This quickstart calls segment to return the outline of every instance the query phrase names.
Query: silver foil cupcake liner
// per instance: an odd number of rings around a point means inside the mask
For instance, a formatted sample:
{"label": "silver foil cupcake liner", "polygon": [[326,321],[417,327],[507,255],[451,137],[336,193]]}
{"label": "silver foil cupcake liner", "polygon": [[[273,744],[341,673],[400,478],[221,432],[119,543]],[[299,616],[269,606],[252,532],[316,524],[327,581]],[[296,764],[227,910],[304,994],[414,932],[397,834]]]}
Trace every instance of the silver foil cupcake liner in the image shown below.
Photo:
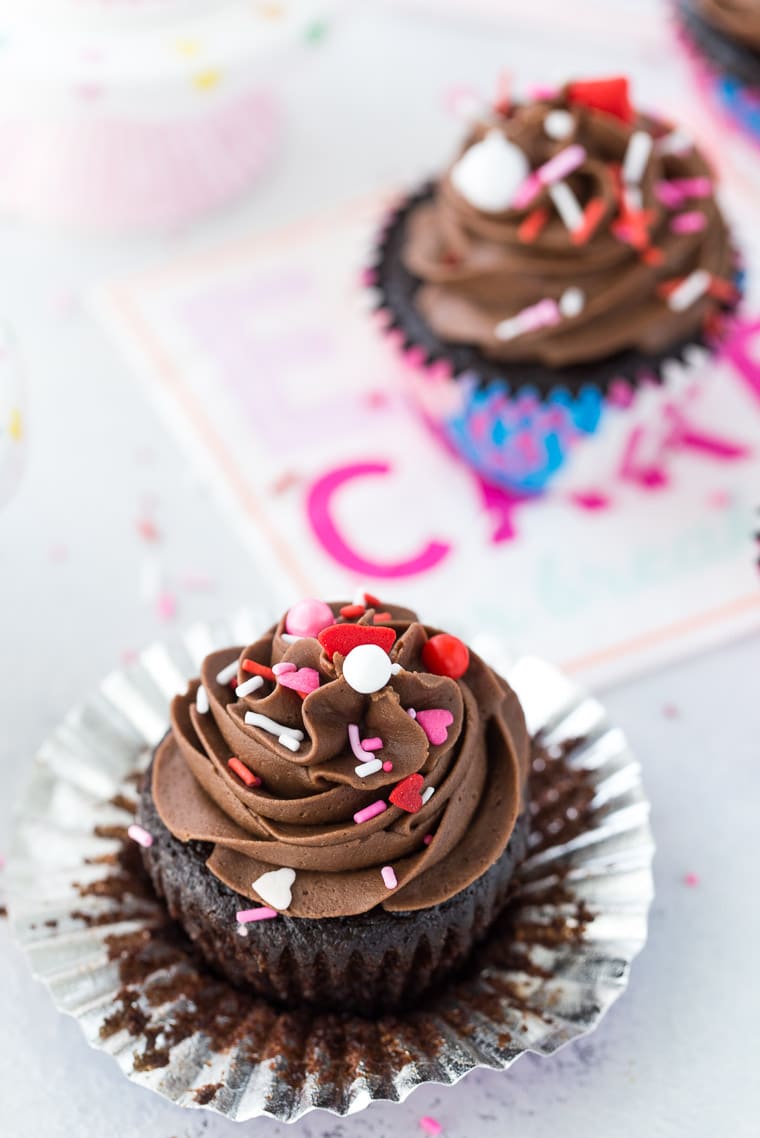
{"label": "silver foil cupcake liner", "polygon": [[640,769],[621,731],[609,723],[601,703],[582,694],[552,666],[530,657],[509,665],[499,644],[484,637],[473,646],[507,676],[522,701],[534,741],[531,850],[515,876],[515,894],[487,942],[477,950],[467,973],[407,1012],[372,1021],[346,1015],[281,1011],[213,976],[169,917],[142,875],[138,846],[126,835],[134,812],[139,775],[167,726],[168,703],[213,647],[250,641],[263,625],[261,614],[244,613],[228,623],[194,626],[181,642],[153,644],[132,667],[109,674],[90,699],[73,709],[41,747],[17,815],[8,864],[9,915],[36,977],[45,982],[57,1007],[77,1019],[91,1045],[112,1055],[128,1078],[183,1106],[203,1106],[240,1121],[264,1115],[291,1122],[317,1107],[342,1115],[359,1111],[374,1100],[402,1100],[423,1082],[452,1084],[477,1067],[505,1069],[527,1051],[547,1055],[593,1029],[627,984],[631,962],[646,941],[653,845]]}

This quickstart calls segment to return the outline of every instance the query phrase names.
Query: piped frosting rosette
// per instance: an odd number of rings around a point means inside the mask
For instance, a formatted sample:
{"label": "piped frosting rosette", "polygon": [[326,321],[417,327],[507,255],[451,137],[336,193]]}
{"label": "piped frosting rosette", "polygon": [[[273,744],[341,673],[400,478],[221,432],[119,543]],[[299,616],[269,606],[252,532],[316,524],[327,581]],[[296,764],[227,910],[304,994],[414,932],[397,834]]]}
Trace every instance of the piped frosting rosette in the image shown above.
{"label": "piped frosting rosette", "polygon": [[674,13],[681,39],[690,56],[701,91],[726,121],[737,127],[756,141],[760,141],[760,5],[754,0],[674,0]]}
{"label": "piped frosting rosette", "polygon": [[626,79],[568,83],[558,94],[494,110],[475,125],[455,159],[437,183],[417,194],[390,217],[369,282],[378,289],[381,320],[423,377],[417,388],[427,413],[461,452],[490,478],[526,489],[541,489],[564,462],[577,440],[599,430],[606,401],[625,405],[644,380],[659,381],[664,362],[680,359],[689,345],[713,343],[739,298],[735,253],[715,195],[713,175],[703,156],[679,131],[631,107]]}
{"label": "piped frosting rosette", "polygon": [[336,606],[304,601],[251,646],[212,653],[204,661],[200,677],[171,706],[171,730],[156,752],[152,792],[161,820],[177,839],[213,843],[206,867],[223,883],[253,902],[296,917],[321,918],[362,914],[379,906],[397,912],[430,908],[458,894],[503,854],[521,809],[528,764],[528,738],[520,705],[509,686],[458,640],[421,625],[410,611],[394,607],[380,611],[372,604]]}

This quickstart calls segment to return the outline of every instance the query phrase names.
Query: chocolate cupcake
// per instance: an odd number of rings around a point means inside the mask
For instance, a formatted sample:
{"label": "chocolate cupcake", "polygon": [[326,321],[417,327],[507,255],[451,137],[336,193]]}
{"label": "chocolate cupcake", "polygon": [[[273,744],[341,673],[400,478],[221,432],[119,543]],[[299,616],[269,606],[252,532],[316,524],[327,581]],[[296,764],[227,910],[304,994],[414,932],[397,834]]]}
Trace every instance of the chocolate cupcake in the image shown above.
{"label": "chocolate cupcake", "polygon": [[736,260],[725,220],[715,199],[713,174],[702,155],[667,124],[632,108],[626,79],[569,83],[556,94],[498,109],[477,123],[442,178],[413,194],[390,216],[370,277],[386,329],[402,345],[417,377],[416,390],[428,415],[447,438],[486,478],[525,490],[541,490],[564,463],[578,439],[599,431],[607,405],[626,406],[640,385],[661,379],[665,362],[681,360],[690,345],[711,345],[721,334],[726,315],[738,302]]}
{"label": "chocolate cupcake", "polygon": [[381,606],[368,596],[355,606],[302,602],[252,645],[212,653],[203,663],[200,678],[171,704],[171,729],[157,749],[140,799],[139,822],[154,839],[142,852],[154,886],[207,960],[230,980],[286,1005],[308,1004],[375,1015],[418,999],[459,967],[502,910],[512,874],[527,844],[526,784],[530,743],[519,701],[507,683],[457,639],[422,625],[408,609]]}
{"label": "chocolate cupcake", "polygon": [[754,0],[676,0],[675,13],[683,41],[689,50],[704,90],[712,102],[738,126],[756,141],[760,141],[760,5]]}

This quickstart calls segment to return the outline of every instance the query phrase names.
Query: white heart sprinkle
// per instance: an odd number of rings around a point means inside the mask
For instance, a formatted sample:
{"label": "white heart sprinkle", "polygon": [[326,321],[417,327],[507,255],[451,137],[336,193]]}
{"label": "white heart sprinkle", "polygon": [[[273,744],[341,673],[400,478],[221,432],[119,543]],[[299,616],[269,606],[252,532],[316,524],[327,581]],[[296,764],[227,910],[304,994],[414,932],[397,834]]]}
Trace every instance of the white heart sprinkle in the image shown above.
{"label": "white heart sprinkle", "polygon": [[252,883],[254,888],[259,896],[266,904],[279,911],[287,910],[292,901],[292,893],[291,889],[296,877],[295,870],[285,867],[280,869],[266,872]]}
{"label": "white heart sprinkle", "polygon": [[451,182],[460,194],[476,209],[491,212],[501,212],[509,207],[519,186],[524,182],[530,172],[528,160],[523,151],[497,131],[493,131],[466,151],[451,170]]}

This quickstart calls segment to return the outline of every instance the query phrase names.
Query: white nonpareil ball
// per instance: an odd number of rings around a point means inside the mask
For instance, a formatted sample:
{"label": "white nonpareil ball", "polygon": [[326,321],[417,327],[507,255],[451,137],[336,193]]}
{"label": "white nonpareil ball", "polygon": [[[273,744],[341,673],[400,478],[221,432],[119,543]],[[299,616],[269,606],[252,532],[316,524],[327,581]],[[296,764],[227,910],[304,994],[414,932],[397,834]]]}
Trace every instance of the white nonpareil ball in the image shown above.
{"label": "white nonpareil ball", "polygon": [[378,645],[364,644],[353,648],[345,658],[343,664],[343,675],[347,683],[357,692],[367,694],[380,690],[388,683],[392,673],[392,664],[387,652]]}
{"label": "white nonpareil ball", "polygon": [[530,167],[525,154],[518,146],[508,140],[498,131],[492,131],[481,141],[475,144],[466,151],[451,170],[451,181],[457,191],[475,208],[489,212],[501,212],[509,207],[517,190],[530,173]]}

